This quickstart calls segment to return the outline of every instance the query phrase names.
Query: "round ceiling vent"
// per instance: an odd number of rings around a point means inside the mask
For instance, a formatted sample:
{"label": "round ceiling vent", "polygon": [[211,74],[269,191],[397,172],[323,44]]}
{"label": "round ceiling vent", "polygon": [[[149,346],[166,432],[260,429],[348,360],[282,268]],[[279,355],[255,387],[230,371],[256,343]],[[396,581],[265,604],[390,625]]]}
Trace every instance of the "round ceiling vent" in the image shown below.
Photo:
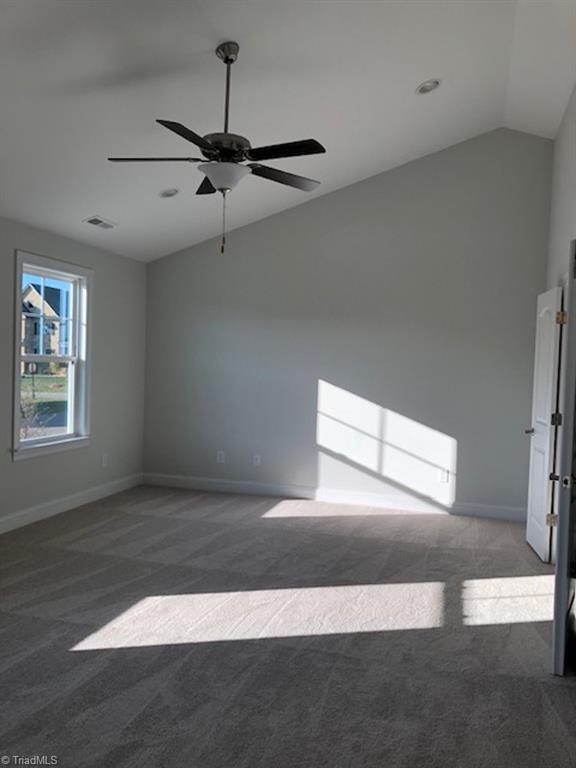
{"label": "round ceiling vent", "polygon": [[416,93],[421,95],[430,93],[435,90],[439,87],[441,83],[441,79],[432,78],[434,79],[429,79],[421,83],[416,89]]}

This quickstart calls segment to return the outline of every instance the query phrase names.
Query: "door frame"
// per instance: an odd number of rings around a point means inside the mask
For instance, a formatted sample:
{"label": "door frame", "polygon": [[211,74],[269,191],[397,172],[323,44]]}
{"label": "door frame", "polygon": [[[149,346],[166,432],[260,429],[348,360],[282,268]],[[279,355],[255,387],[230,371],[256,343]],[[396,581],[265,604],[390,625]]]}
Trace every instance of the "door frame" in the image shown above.
{"label": "door frame", "polygon": [[572,552],[576,505],[576,458],[575,454],[576,442],[575,428],[576,396],[576,239],[570,243],[569,271],[565,278],[564,305],[568,313],[564,336],[562,353],[565,364],[561,368],[561,381],[562,423],[560,441],[558,496],[558,522],[554,538],[556,559],[554,598],[553,644],[553,673],[564,676],[568,660],[570,624],[569,615],[574,589],[574,576],[571,572],[572,568]]}

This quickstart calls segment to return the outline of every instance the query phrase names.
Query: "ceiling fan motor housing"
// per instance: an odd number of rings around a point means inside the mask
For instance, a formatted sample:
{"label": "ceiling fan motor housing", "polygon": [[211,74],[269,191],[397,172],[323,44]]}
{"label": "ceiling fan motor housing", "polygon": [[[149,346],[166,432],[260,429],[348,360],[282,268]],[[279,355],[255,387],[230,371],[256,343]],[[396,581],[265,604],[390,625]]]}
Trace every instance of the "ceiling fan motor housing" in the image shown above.
{"label": "ceiling fan motor housing", "polygon": [[202,149],[202,153],[209,159],[220,159],[230,162],[239,162],[245,159],[246,152],[252,148],[249,140],[242,136],[229,133],[212,133],[204,136],[205,139],[213,145],[215,150],[213,153],[208,150]]}

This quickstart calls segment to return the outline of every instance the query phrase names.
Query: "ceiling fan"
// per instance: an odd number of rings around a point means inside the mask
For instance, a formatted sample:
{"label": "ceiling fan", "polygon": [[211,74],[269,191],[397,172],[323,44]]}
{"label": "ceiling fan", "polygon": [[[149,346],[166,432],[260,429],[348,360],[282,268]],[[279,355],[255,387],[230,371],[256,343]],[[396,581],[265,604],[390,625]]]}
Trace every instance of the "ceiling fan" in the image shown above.
{"label": "ceiling fan", "polygon": [[245,176],[250,174],[305,191],[311,191],[320,185],[318,181],[261,164],[260,161],[323,153],[326,149],[315,139],[308,139],[253,148],[247,138],[229,132],[229,111],[231,67],[238,57],[239,45],[233,41],[226,41],[216,48],[216,55],[226,64],[226,77],[224,123],[224,132],[200,136],[179,122],[160,119],[157,122],[199,148],[204,157],[111,157],[107,160],[114,162],[179,162],[202,163],[197,167],[206,175],[195,193],[199,195],[212,194],[219,190],[223,195],[234,188]]}

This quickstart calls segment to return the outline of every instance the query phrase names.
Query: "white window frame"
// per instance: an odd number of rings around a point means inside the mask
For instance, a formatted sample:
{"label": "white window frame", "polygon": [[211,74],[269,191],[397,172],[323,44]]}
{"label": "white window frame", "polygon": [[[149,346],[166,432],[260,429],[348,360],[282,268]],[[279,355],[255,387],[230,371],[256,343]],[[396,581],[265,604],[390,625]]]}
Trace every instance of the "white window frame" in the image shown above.
{"label": "white window frame", "polygon": [[[90,430],[89,407],[89,362],[93,271],[87,268],[23,251],[17,249],[15,276],[14,382],[13,391],[13,436],[12,455],[14,460],[80,447],[89,444]],[[71,280],[74,285],[73,293],[72,330],[69,337],[68,355],[31,355],[22,353],[22,275],[26,271],[49,277]],[[69,378],[68,420],[72,425],[72,431],[66,434],[33,438],[22,440],[20,436],[21,420],[20,378],[22,362],[56,362],[68,362],[74,372]]]}

